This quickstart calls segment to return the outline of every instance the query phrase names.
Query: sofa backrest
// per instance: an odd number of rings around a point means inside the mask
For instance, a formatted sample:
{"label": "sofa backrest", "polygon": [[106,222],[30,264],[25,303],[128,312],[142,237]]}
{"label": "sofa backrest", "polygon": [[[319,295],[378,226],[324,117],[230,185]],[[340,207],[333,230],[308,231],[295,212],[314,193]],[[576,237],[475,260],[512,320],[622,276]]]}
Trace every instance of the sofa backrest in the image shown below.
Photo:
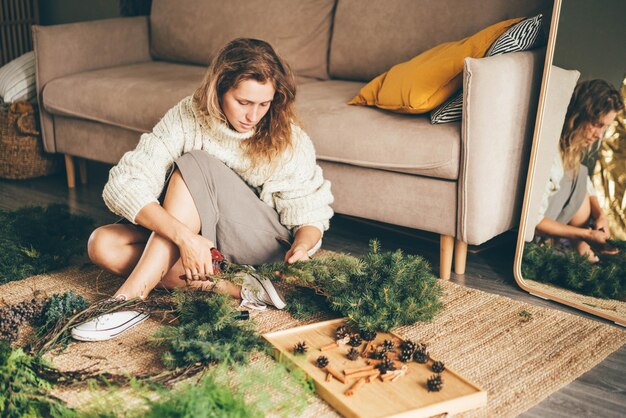
{"label": "sofa backrest", "polygon": [[329,71],[331,78],[336,78],[360,81],[368,81],[386,71],[394,65],[405,61],[443,42],[459,40],[473,34],[490,25],[506,19],[535,15],[540,12],[544,13],[544,23],[548,26],[552,7],[552,0],[370,0],[338,0],[335,14],[330,51]]}
{"label": "sofa backrest", "polygon": [[220,48],[233,38],[248,37],[267,40],[289,64],[297,75],[324,79],[328,78],[327,59],[335,0],[153,0],[150,18],[150,43],[153,59],[207,65]]}

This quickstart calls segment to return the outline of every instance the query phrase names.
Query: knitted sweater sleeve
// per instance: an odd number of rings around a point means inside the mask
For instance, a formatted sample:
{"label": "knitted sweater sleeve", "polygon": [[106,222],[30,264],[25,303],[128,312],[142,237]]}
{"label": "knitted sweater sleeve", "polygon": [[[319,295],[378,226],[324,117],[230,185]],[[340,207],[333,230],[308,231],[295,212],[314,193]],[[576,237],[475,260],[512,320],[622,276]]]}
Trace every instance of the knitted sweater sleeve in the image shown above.
{"label": "knitted sweater sleeve", "polygon": [[321,226],[323,231],[329,229],[329,221],[334,212],[330,206],[334,200],[332,195],[329,181],[324,179],[321,167],[316,162],[315,149],[308,135],[298,127],[294,125],[293,129],[294,141],[294,148],[288,160],[280,170],[278,175],[268,181],[263,188],[263,193],[272,192],[274,206],[278,212],[281,223],[288,228],[295,228],[305,225]]}
{"label": "knitted sweater sleeve", "polygon": [[166,180],[166,176],[175,159],[182,155],[184,146],[183,113],[179,104],[167,112],[150,133],[142,134],[139,143],[135,149],[124,154],[119,163],[110,170],[108,180],[103,191],[103,200],[110,210],[134,223],[137,213],[146,205],[153,202],[157,202]]}

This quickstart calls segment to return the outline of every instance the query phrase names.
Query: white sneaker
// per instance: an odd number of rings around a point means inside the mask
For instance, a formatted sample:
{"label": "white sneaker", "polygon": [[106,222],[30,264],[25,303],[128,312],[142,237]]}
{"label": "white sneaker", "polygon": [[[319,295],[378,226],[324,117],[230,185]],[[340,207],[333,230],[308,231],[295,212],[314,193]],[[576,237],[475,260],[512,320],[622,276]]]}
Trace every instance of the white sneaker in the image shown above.
{"label": "white sneaker", "polygon": [[283,309],[287,304],[275,288],[269,279],[263,278],[252,272],[249,272],[245,274],[241,291],[241,295],[242,301],[240,306],[250,309],[262,311],[266,309],[267,305],[274,306],[278,309]]}
{"label": "white sneaker", "polygon": [[102,315],[82,323],[76,326],[71,328],[71,336],[75,339],[81,341],[103,341],[111,339],[121,334],[139,324],[147,319],[149,315],[135,311],[120,311]]}

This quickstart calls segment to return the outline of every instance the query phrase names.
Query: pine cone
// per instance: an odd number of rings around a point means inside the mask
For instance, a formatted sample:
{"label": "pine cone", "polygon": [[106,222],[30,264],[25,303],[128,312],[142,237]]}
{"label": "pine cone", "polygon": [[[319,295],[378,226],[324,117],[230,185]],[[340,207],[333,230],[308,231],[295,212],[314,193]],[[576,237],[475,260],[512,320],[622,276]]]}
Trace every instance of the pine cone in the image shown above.
{"label": "pine cone", "polygon": [[369,353],[369,358],[373,359],[377,359],[379,360],[385,358],[387,358],[387,355],[380,347],[376,349],[376,350]]}
{"label": "pine cone", "polygon": [[416,343],[410,340],[405,340],[407,341],[403,341],[400,345],[400,349],[404,352],[405,351],[410,351],[411,355],[414,352],[417,346]]}
{"label": "pine cone", "polygon": [[413,358],[417,363],[424,364],[428,361],[428,354],[421,351],[415,351],[413,354]]}
{"label": "pine cone", "polygon": [[340,340],[344,338],[349,335],[349,329],[346,325],[342,325],[338,327],[335,332],[335,336],[336,340]]}
{"label": "pine cone", "polygon": [[401,355],[400,353],[399,360],[404,363],[405,363],[411,360],[413,355],[413,351],[407,350],[402,350]]}
{"label": "pine cone", "polygon": [[5,339],[11,342],[16,340],[19,334],[19,330],[25,321],[26,322],[31,321],[40,315],[43,305],[43,301],[32,298],[30,301],[25,301],[1,308],[0,309],[0,339]]}
{"label": "pine cone", "polygon": [[380,363],[376,365],[376,369],[377,367],[379,369],[381,374],[385,374],[387,371],[391,371],[395,370],[394,361],[386,357],[384,357]]}
{"label": "pine cone", "polygon": [[300,355],[305,353],[308,349],[308,348],[305,341],[301,341],[303,342],[299,342],[294,345],[293,350],[294,354],[298,354]]}
{"label": "pine cone", "polygon": [[318,368],[322,368],[326,367],[329,363],[329,361],[327,357],[322,355],[316,359],[316,365]]}
{"label": "pine cone", "polygon": [[384,352],[391,351],[394,349],[395,345],[393,341],[385,339],[381,345],[379,346],[382,350]]}
{"label": "pine cone", "polygon": [[351,348],[348,352],[346,356],[349,360],[354,361],[360,357],[360,352],[354,348]]}
{"label": "pine cone", "polygon": [[419,351],[425,354],[428,354],[427,349],[427,345],[423,343],[418,343],[417,345],[416,343],[415,351]]}
{"label": "pine cone", "polygon": [[375,331],[366,329],[365,330],[361,330],[360,333],[361,338],[365,341],[372,341],[376,338],[377,334]]}
{"label": "pine cone", "polygon": [[443,385],[443,380],[440,374],[435,374],[437,375],[432,375],[427,381],[427,388],[429,392],[437,392],[441,390]]}
{"label": "pine cone", "polygon": [[432,371],[436,373],[440,373],[444,371],[445,370],[445,366],[443,362],[439,361],[437,361],[433,363],[431,367]]}
{"label": "pine cone", "polygon": [[362,339],[360,335],[358,334],[352,334],[348,343],[351,347],[359,347],[362,343]]}

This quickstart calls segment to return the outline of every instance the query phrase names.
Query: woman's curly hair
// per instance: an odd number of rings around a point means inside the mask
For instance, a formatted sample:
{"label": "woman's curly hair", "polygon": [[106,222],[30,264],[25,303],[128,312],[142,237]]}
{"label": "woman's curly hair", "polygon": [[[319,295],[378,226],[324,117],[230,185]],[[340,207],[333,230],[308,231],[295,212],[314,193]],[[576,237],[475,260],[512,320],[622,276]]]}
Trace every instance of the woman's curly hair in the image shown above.
{"label": "woman's curly hair", "polygon": [[224,94],[231,88],[235,88],[244,80],[254,80],[262,83],[271,82],[276,90],[268,112],[259,122],[252,137],[243,144],[253,166],[263,162],[271,164],[274,158],[292,146],[291,131],[291,124],[297,122],[294,105],[296,90],[294,76],[288,64],[277,54],[269,43],[258,39],[238,38],[225,45],[213,59],[201,85],[195,92],[193,98],[196,106],[207,115],[228,124],[228,120],[222,111],[221,100]]}
{"label": "woman's curly hair", "polygon": [[596,124],[605,115],[612,111],[618,112],[625,107],[618,91],[605,80],[596,79],[587,81],[579,82],[575,88],[568,107],[559,143],[564,169],[577,172],[582,158],[587,147],[583,133],[590,124]]}

